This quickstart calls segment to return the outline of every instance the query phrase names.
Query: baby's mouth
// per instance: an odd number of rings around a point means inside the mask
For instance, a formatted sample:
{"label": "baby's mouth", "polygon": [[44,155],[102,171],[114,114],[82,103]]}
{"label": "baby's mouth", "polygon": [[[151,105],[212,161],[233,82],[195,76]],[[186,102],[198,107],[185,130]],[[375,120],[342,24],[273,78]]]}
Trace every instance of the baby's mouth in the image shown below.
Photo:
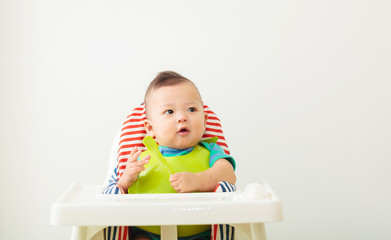
{"label": "baby's mouth", "polygon": [[179,133],[187,133],[190,131],[188,129],[184,127],[185,128],[181,128],[178,132]]}

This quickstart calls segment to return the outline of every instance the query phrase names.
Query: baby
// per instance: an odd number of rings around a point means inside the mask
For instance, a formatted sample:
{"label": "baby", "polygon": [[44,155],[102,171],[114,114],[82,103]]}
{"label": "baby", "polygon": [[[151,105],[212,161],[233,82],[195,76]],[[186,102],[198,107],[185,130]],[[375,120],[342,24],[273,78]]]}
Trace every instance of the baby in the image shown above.
{"label": "baby", "polygon": [[[118,186],[130,193],[159,193],[178,192],[182,193],[193,192],[213,192],[220,181],[225,181],[234,185],[237,179],[234,172],[235,164],[234,159],[225,153],[223,149],[216,144],[200,141],[206,128],[207,115],[204,111],[202,99],[194,83],[182,76],[174,72],[162,72],[151,82],[145,95],[146,120],[144,126],[149,136],[155,137],[159,145],[159,150],[176,173],[170,174],[154,156],[149,150],[143,153],[136,148],[132,149],[124,173],[118,182]],[[182,239],[210,239],[210,226],[200,226],[178,226],[178,236]],[[156,227],[141,227],[132,229],[136,239],[159,239],[160,229]],[[160,170],[160,174],[155,173]]]}

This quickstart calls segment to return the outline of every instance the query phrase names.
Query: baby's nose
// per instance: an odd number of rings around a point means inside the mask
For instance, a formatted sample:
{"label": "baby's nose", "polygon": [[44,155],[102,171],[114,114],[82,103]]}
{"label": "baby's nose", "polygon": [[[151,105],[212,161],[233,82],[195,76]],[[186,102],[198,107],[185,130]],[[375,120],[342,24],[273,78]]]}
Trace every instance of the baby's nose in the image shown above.
{"label": "baby's nose", "polygon": [[184,113],[178,113],[177,116],[177,121],[180,122],[188,121],[188,118],[186,114]]}

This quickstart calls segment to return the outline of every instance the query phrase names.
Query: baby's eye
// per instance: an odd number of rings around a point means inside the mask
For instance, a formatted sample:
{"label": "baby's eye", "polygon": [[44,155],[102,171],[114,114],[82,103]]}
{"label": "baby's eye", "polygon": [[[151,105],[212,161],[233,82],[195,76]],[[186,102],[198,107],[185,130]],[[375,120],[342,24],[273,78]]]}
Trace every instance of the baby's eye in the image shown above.
{"label": "baby's eye", "polygon": [[163,113],[165,114],[169,114],[167,115],[172,114],[175,112],[173,110],[169,109],[170,110],[167,110]]}
{"label": "baby's eye", "polygon": [[196,108],[192,107],[187,110],[190,112],[195,112],[196,110]]}

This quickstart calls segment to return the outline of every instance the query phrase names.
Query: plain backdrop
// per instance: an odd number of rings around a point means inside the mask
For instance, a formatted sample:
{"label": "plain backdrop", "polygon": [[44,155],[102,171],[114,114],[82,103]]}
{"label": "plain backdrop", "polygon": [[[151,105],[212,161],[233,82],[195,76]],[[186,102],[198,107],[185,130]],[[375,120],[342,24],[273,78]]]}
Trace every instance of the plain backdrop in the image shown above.
{"label": "plain backdrop", "polygon": [[205,102],[219,115],[231,151],[237,162],[238,186],[264,179],[270,183],[283,202],[284,222],[265,225],[269,239],[344,239],[390,239],[391,194],[389,189],[391,164],[391,2],[371,0],[283,1],[129,1],[108,1],[0,0],[0,101],[1,111],[0,134],[0,239],[70,239],[71,227],[49,226],[50,206],[72,182],[101,184],[106,176],[109,153],[113,138],[130,110],[141,102],[148,83],[162,70],[174,70],[196,82]]}

